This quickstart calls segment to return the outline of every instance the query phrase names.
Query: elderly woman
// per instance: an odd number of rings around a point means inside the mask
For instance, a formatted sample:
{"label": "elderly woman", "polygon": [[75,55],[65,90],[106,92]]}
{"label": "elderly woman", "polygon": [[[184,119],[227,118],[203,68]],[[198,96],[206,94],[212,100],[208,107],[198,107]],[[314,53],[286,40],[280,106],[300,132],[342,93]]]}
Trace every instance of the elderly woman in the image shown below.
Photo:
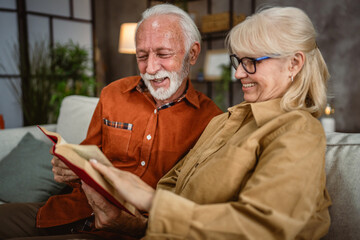
{"label": "elderly woman", "polygon": [[[316,42],[316,33],[308,16],[301,10],[291,7],[275,7],[260,11],[233,28],[227,38],[232,66],[236,69],[235,77],[241,80],[245,102],[230,108],[228,112],[216,117],[211,121],[193,149],[166,175],[160,181],[156,190],[143,183],[138,177],[111,167],[106,167],[94,161],[93,166],[115,184],[117,189],[122,196],[140,210],[149,212],[145,239],[319,239],[327,233],[330,222],[328,208],[331,203],[325,185],[325,171],[324,167],[326,138],[322,127],[317,118],[323,111],[326,101],[326,83],[329,76],[327,68]],[[88,196],[95,193],[85,184],[83,187]],[[99,220],[96,227],[101,227]]]}

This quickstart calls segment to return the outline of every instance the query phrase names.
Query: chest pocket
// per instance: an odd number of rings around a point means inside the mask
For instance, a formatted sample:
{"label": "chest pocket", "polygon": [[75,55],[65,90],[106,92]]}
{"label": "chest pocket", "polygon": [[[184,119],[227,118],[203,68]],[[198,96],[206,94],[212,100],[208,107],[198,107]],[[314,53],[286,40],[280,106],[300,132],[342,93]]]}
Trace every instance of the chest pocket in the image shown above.
{"label": "chest pocket", "polygon": [[103,144],[102,149],[104,153],[110,160],[115,161],[123,161],[127,159],[128,155],[129,145],[132,133],[132,124],[127,123],[115,122],[104,119],[103,134]]}

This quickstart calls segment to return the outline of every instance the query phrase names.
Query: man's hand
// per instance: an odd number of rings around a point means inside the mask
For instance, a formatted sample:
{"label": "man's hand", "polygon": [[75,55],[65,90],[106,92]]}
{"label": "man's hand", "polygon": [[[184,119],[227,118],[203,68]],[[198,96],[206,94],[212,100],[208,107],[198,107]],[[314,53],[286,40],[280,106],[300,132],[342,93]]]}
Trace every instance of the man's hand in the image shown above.
{"label": "man's hand", "polygon": [[87,197],[89,204],[92,208],[94,212],[95,218],[95,227],[98,229],[110,231],[115,232],[125,233],[128,235],[135,237],[141,237],[145,235],[146,227],[147,223],[147,219],[138,212],[133,216],[125,212],[113,205],[109,202],[101,195],[98,192],[82,181],[82,187]]}
{"label": "man's hand", "polygon": [[79,180],[79,177],[63,163],[60,159],[55,156],[54,156],[51,161],[52,167],[52,171],[54,175],[54,179],[56,182],[63,183],[71,183]]}

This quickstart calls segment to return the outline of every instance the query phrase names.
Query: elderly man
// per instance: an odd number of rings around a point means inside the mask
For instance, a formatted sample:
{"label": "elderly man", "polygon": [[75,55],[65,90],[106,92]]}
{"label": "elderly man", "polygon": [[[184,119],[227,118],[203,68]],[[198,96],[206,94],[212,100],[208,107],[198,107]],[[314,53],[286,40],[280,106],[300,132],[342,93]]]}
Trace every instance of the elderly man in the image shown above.
{"label": "elderly man", "polygon": [[[211,118],[221,113],[220,109],[208,98],[194,89],[189,79],[190,66],[196,63],[200,50],[200,35],[194,23],[184,11],[172,5],[164,4],[154,6],[143,13],[143,18],[138,24],[136,36],[136,57],[141,76],[129,77],[114,82],[103,89],[97,106],[90,124],[87,137],[81,144],[97,144],[112,162],[115,167],[134,173],[151,186],[155,187],[159,179],[174,166],[177,161],[193,146]],[[130,232],[132,222],[142,218],[132,218],[121,211],[97,195],[93,198],[90,194],[88,200],[82,190],[79,178],[58,159],[54,157],[52,161],[55,181],[66,182],[74,188],[71,194],[53,196],[46,203],[26,204],[8,204],[0,207],[0,234],[0,238],[39,236],[35,239],[66,239],[70,238],[93,239],[113,239],[122,236],[112,230]],[[128,219],[128,225],[118,228],[112,225],[106,228],[106,219],[115,217],[118,215]],[[99,226],[105,230],[99,231],[95,229],[95,225]],[[11,211],[11,218],[1,219],[4,216],[8,216]],[[97,223],[91,224],[95,214]]]}

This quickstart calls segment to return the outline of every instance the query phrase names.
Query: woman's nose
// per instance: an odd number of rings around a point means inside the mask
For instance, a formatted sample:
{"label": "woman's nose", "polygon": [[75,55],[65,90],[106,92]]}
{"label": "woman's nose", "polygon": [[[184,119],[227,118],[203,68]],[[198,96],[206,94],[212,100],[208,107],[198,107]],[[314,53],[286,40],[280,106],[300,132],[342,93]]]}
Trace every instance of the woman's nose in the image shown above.
{"label": "woman's nose", "polygon": [[246,78],[248,74],[245,70],[241,64],[240,63],[236,70],[235,74],[235,78],[238,79]]}

